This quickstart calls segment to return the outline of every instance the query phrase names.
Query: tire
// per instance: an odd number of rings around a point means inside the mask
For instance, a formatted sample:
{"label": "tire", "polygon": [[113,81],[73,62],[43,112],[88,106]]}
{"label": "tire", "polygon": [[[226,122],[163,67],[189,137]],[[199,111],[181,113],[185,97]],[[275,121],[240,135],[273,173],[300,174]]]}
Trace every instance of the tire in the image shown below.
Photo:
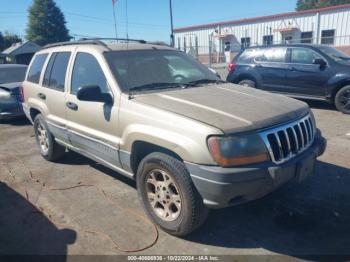
{"label": "tire", "polygon": [[[137,185],[139,198],[148,217],[157,225],[169,234],[181,237],[185,236],[197,229],[204,223],[208,215],[208,208],[203,204],[203,200],[194,186],[189,173],[184,164],[180,161],[168,155],[161,153],[152,153],[144,158],[140,164],[137,173]],[[154,182],[155,180],[161,188],[158,192]],[[161,200],[169,201],[169,204],[164,203],[160,204]],[[151,194],[153,201],[147,196]],[[164,208],[167,204],[169,212]],[[171,203],[173,200],[177,201],[177,206],[175,202]],[[160,194],[160,198],[157,198],[157,194]],[[164,177],[168,176],[168,180]],[[165,192],[163,189],[167,187]]]}
{"label": "tire", "polygon": [[337,93],[334,100],[335,108],[336,106],[337,110],[345,114],[350,114],[350,85],[349,85],[340,89]]}
{"label": "tire", "polygon": [[60,159],[64,156],[66,148],[60,145],[55,141],[54,137],[50,132],[47,125],[44,120],[41,114],[39,114],[35,117],[34,122],[34,129],[36,141],[42,157],[49,161],[53,162],[58,160]]}
{"label": "tire", "polygon": [[251,80],[246,79],[241,81],[238,83],[238,84],[242,86],[247,87],[256,88],[256,84],[255,82]]}

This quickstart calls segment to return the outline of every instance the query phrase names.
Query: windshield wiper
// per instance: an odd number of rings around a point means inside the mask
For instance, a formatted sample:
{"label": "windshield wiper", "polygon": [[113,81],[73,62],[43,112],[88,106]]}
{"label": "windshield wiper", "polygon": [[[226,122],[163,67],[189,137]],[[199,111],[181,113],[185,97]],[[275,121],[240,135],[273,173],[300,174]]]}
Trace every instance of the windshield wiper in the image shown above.
{"label": "windshield wiper", "polygon": [[150,83],[152,84],[147,84],[134,87],[129,89],[130,92],[135,91],[140,91],[155,90],[168,89],[166,88],[180,87],[184,85],[177,83]]}
{"label": "windshield wiper", "polygon": [[218,80],[212,79],[199,79],[201,80],[192,81],[184,84],[184,85],[191,86],[196,86],[204,84],[218,84],[227,83],[227,82],[222,80],[216,79]]}

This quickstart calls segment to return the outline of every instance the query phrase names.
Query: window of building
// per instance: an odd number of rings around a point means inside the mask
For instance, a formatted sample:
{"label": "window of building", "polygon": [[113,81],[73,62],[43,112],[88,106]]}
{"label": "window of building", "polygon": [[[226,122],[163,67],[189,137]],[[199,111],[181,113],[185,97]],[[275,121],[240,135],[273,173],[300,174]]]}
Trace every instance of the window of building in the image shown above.
{"label": "window of building", "polygon": [[40,78],[41,72],[45,62],[48,55],[49,54],[38,54],[40,55],[36,55],[32,64],[29,70],[28,74],[27,81],[38,84],[40,80]]}
{"label": "window of building", "polygon": [[43,86],[61,91],[64,91],[65,87],[66,74],[69,61],[71,54],[70,52],[62,52],[58,53],[53,53],[48,64],[44,77]]}
{"label": "window of building", "polygon": [[321,44],[333,45],[334,44],[335,30],[323,30],[321,34]]}
{"label": "window of building", "polygon": [[315,59],[322,59],[322,57],[318,54],[312,50],[305,48],[292,48],[291,55],[291,63],[304,64],[313,64],[313,63]]}
{"label": "window of building", "polygon": [[241,38],[241,48],[244,49],[250,46],[251,40],[251,38],[249,37],[244,37],[246,38]]}
{"label": "window of building", "polygon": [[95,57],[89,54],[85,53],[78,53],[76,57],[72,75],[71,92],[73,94],[77,94],[78,89],[81,87],[90,85],[99,86],[102,93],[109,93],[109,89],[107,83],[107,81],[102,69],[99,64]]}
{"label": "window of building", "polygon": [[263,45],[272,45],[273,43],[273,35],[267,35],[263,36]]}
{"label": "window of building", "polygon": [[313,43],[313,32],[311,31],[309,32],[302,32],[301,35],[301,43],[309,43],[309,44]]}

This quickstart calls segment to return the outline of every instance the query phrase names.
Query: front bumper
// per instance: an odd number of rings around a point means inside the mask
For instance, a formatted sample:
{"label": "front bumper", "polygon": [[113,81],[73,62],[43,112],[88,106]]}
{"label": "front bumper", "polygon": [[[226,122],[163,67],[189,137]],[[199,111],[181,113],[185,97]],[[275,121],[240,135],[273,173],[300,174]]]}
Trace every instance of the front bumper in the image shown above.
{"label": "front bumper", "polygon": [[186,163],[192,179],[195,186],[203,198],[206,205],[211,208],[223,208],[243,203],[260,198],[275,190],[289,181],[293,180],[301,182],[313,173],[316,158],[325,152],[327,141],[322,137],[319,131],[313,145],[301,154],[285,163],[278,165],[272,163],[257,165],[251,167],[233,168],[224,168],[216,166],[210,166],[198,165],[190,163]]}

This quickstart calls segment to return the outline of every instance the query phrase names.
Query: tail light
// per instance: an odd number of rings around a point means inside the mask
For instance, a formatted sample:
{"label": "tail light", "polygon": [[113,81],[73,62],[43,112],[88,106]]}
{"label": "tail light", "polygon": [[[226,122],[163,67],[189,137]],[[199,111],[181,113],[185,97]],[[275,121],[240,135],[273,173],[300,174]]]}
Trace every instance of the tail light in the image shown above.
{"label": "tail light", "polygon": [[237,64],[232,62],[233,63],[230,63],[228,67],[228,71],[231,72],[235,70],[236,70],[237,66]]}
{"label": "tail light", "polygon": [[21,101],[24,102],[25,101],[24,98],[24,94],[23,81],[20,86],[20,91]]}

